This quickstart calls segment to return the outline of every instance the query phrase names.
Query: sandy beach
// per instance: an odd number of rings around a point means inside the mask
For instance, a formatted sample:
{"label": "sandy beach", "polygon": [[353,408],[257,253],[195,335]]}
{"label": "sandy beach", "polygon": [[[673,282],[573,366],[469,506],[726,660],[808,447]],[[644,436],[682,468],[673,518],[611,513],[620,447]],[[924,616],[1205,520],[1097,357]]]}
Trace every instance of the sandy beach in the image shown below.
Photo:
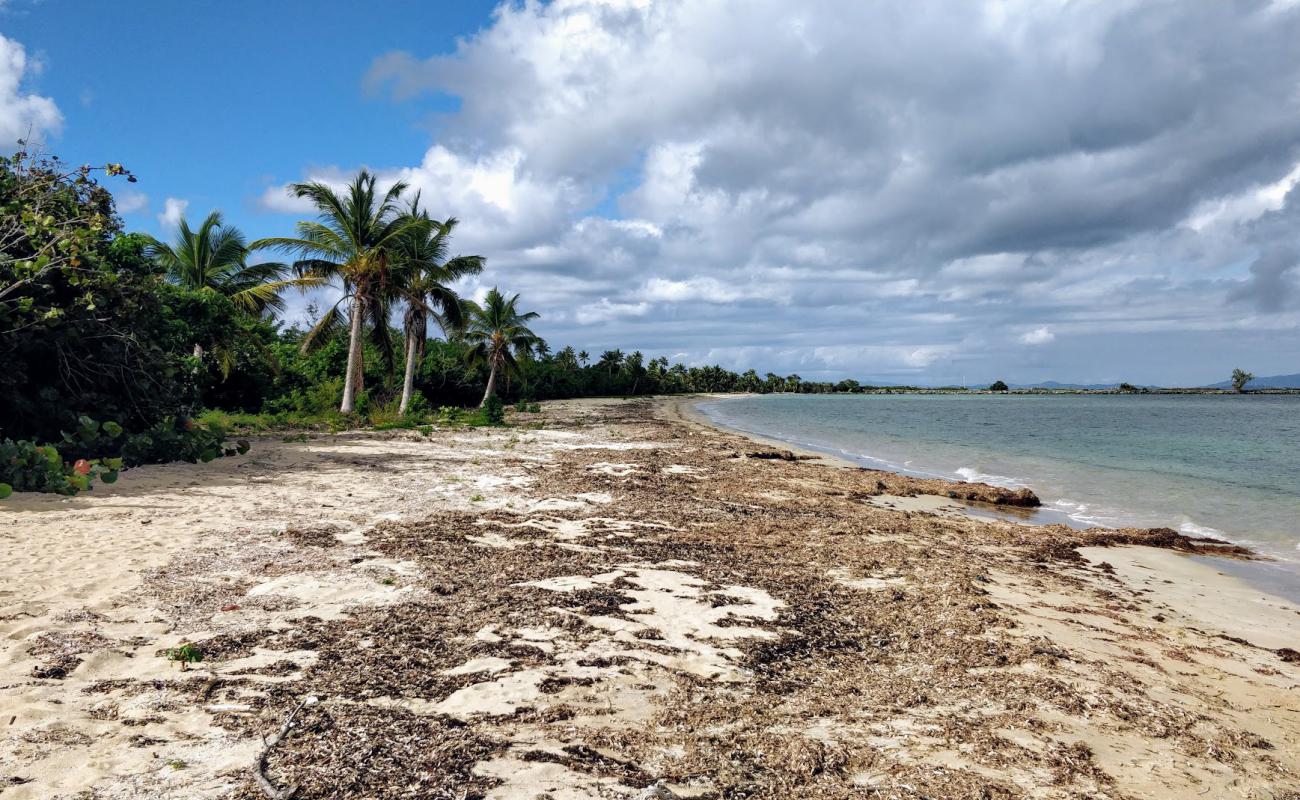
{"label": "sandy beach", "polygon": [[[691,399],[554,401],[500,429],[370,432],[258,438],[247,456],[130,470],[116,483],[73,498],[18,494],[0,504],[0,798],[259,798],[293,789],[292,797],[541,798],[1300,798],[1300,608],[1223,574],[1204,546],[1168,530],[1076,530],[971,516],[955,498],[1015,504],[1007,490],[869,472],[715,429],[690,412]],[[203,658],[183,670],[165,652],[188,642]]]}

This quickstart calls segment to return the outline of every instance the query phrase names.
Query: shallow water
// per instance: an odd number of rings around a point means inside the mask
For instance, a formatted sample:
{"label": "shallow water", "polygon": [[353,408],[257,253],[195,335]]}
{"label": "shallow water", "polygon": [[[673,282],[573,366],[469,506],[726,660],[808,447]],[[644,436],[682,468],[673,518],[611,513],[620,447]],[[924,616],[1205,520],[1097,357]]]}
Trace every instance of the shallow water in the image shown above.
{"label": "shallow water", "polygon": [[1170,527],[1191,535],[1214,536],[1247,545],[1278,558],[1284,581],[1300,582],[1300,396],[1106,395],[775,395],[707,401],[698,408],[717,424],[849,458],[865,466],[927,476],[1032,488],[1047,508],[1083,525]]}

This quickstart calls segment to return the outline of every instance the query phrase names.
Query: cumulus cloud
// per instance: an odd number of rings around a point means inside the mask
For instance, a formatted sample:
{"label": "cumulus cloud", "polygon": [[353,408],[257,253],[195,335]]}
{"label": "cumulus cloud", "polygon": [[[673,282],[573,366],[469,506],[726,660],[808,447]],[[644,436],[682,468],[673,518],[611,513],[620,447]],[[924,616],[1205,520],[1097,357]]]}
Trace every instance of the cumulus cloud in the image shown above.
{"label": "cumulus cloud", "polygon": [[0,153],[13,152],[18,139],[30,137],[38,142],[49,135],[58,133],[62,125],[63,117],[58,107],[52,99],[32,93],[25,93],[23,87],[25,77],[34,71],[24,47],[17,42],[0,34]]}
{"label": "cumulus cloud", "polygon": [[[1261,2],[1180,4],[1143,0],[1088,5],[1007,1],[982,3],[734,0],[718,3],[556,0],[501,5],[491,24],[449,53],[388,53],[375,60],[365,84],[404,103],[430,92],[456,96],[460,109],[442,119],[441,138],[418,165],[381,171],[420,188],[430,206],[463,218],[460,245],[488,256],[491,276],[547,314],[540,327],[556,340],[739,360],[727,366],[805,370],[810,376],[919,374],[939,382],[982,368],[996,374],[1020,344],[1046,344],[1058,328],[1128,334],[1131,347],[1079,349],[1073,374],[1005,375],[1014,379],[1096,379],[1151,331],[1224,331],[1217,353],[1227,361],[1249,347],[1223,308],[1250,295],[1256,329],[1297,330],[1285,294],[1294,274],[1269,262],[1248,274],[1245,266],[1291,237],[1300,165],[1300,6]],[[1150,380],[1191,380],[1208,354],[1189,356]],[[812,354],[829,343],[841,348],[834,359]],[[1024,331],[1017,342],[995,334],[1007,328]],[[1300,356],[1277,346],[1274,359]],[[1261,303],[1271,287],[1284,299]]]}
{"label": "cumulus cloud", "polygon": [[1050,343],[1056,339],[1055,335],[1047,326],[1042,326],[1026,332],[1020,336],[1020,341],[1025,344],[1030,345],[1041,345]]}
{"label": "cumulus cloud", "polygon": [[124,214],[139,212],[147,209],[149,201],[148,195],[142,192],[130,190],[121,190],[114,193],[115,204],[118,212]]}
{"label": "cumulus cloud", "polygon": [[189,200],[172,197],[165,198],[163,211],[156,216],[160,226],[164,231],[169,232],[177,228],[189,205]]}

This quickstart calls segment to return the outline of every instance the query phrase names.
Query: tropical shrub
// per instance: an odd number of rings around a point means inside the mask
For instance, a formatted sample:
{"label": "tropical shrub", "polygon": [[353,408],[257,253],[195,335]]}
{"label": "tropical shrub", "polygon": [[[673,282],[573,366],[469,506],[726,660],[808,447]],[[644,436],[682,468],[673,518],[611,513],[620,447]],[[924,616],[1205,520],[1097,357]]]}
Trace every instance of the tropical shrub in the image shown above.
{"label": "tropical shrub", "polygon": [[124,467],[175,461],[206,462],[220,456],[246,453],[251,445],[245,440],[227,442],[224,428],[213,424],[204,425],[193,420],[167,417],[140,433],[128,434],[116,422],[99,423],[83,414],[73,432],[64,432],[59,445],[40,445],[28,440],[5,439],[0,444],[0,499],[15,491],[43,492],[70,495],[87,490],[95,479],[113,484]]}
{"label": "tropical shrub", "polygon": [[484,401],[483,410],[483,415],[488,424],[499,425],[504,423],[505,416],[504,403],[498,394],[493,393]]}
{"label": "tropical shrub", "polygon": [[[51,442],[82,413],[116,420],[129,429],[144,427],[167,414],[184,413],[195,401],[192,341],[216,337],[229,318],[224,297],[209,298],[165,283],[154,265],[144,256],[145,236],[123,234],[110,194],[93,179],[89,168],[71,168],[62,162],[23,151],[0,161],[0,365],[0,415],[7,437]],[[119,165],[108,165],[106,175],[126,174]]]}
{"label": "tropical shrub", "polygon": [[58,449],[50,445],[37,445],[29,441],[17,441],[6,439],[0,442],[0,498],[6,497],[14,491],[26,491],[74,495],[89,488],[92,481],[97,478],[106,483],[114,483],[122,466],[122,458],[64,460]]}

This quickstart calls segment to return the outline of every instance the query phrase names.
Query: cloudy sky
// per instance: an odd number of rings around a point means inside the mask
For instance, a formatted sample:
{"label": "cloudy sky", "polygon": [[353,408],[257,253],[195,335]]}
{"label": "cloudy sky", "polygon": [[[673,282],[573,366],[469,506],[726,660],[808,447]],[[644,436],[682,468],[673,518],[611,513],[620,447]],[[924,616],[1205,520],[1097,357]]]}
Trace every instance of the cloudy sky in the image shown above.
{"label": "cloudy sky", "polygon": [[560,0],[519,5],[374,2],[365,16],[306,3],[113,4],[7,0],[0,9],[0,139],[33,129],[72,161],[123,160],[142,180],[118,199],[129,225],[153,233],[217,207],[252,236],[284,233],[305,213],[282,189],[301,178],[341,181],[363,165],[419,188],[430,207],[461,219],[456,250],[487,256],[490,270],[467,293],[498,283],[544,315],[539,328],[556,346],[634,349],[683,361],[832,378],[925,383],[1064,380],[1192,384],[1221,380],[1237,365],[1260,374],[1300,372],[1300,13],[1295,0],[1063,2],[1059,0],[713,1]]}

